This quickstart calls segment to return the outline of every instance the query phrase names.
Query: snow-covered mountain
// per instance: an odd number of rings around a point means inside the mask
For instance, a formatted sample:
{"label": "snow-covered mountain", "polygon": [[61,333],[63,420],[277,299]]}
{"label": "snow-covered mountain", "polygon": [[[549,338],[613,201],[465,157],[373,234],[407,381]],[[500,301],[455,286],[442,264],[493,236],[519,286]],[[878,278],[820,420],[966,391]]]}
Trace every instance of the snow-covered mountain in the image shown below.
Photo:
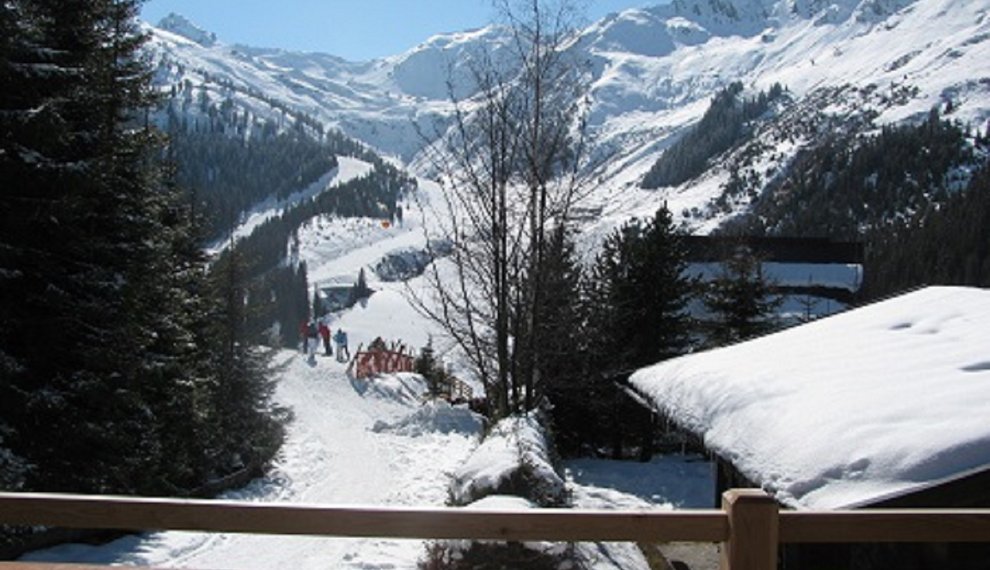
{"label": "snow-covered mountain", "polygon": [[[728,171],[717,167],[679,186],[646,191],[639,187],[645,173],[661,154],[704,114],[713,93],[738,80],[753,94],[779,82],[788,90],[794,105],[778,119],[777,134],[783,127],[779,121],[809,121],[809,116],[862,117],[866,131],[891,123],[918,120],[936,105],[951,109],[953,118],[983,130],[990,117],[990,6],[980,0],[675,0],[670,4],[612,14],[586,27],[571,48],[591,66],[592,84],[589,124],[594,147],[611,155],[608,167],[585,207],[592,214],[585,229],[591,241],[628,217],[652,212],[663,201],[697,231],[709,231],[746,204],[744,200],[729,211],[712,212],[709,205],[728,180]],[[178,17],[170,17],[152,32],[150,47],[158,62],[157,80],[164,86],[184,84],[204,92],[210,101],[232,100],[256,113],[277,115],[289,108],[306,114],[412,166],[426,141],[420,133],[431,133],[448,122],[452,109],[446,80],[453,76],[458,99],[471,95],[470,61],[480,53],[507,48],[508,36],[497,27],[436,36],[401,54],[365,62],[350,62],[327,54],[290,52],[225,44]],[[814,139],[814,120],[811,127],[794,136],[769,140],[773,153],[756,160],[767,179]],[[773,136],[770,127],[762,136]]]}

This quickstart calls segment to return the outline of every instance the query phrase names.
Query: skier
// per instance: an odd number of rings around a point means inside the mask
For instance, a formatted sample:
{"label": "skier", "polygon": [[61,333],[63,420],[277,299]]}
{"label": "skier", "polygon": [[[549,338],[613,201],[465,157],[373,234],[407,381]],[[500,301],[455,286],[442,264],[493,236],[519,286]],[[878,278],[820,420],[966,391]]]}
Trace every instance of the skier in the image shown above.
{"label": "skier", "polygon": [[348,344],[347,334],[341,327],[334,336],[334,341],[337,345],[337,362],[344,362],[350,359]]}
{"label": "skier", "polygon": [[330,329],[324,321],[320,321],[319,328],[319,334],[322,339],[325,351],[325,356],[332,356],[333,354],[331,349],[330,338]]}
{"label": "skier", "polygon": [[315,360],[315,355],[319,341],[318,339],[319,331],[314,321],[310,321],[307,328],[307,335],[308,343],[307,350],[311,361]]}

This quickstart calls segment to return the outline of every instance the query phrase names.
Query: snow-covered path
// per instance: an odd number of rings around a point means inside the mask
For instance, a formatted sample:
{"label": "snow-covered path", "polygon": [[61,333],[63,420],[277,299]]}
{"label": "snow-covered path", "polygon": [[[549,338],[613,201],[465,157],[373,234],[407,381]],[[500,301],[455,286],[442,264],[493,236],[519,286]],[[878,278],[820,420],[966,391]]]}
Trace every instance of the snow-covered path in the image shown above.
{"label": "snow-covered path", "polygon": [[[292,408],[295,414],[282,455],[270,476],[224,498],[263,502],[384,505],[442,505],[446,498],[447,475],[476,446],[476,433],[466,431],[433,430],[432,415],[422,413],[419,397],[424,387],[414,375],[391,376],[370,382],[348,379],[341,364],[321,356],[313,366],[301,355],[287,351],[278,356],[285,366],[275,399]],[[215,569],[292,568],[296,570],[338,568],[414,568],[423,551],[423,541],[163,532],[127,537],[103,546],[68,545],[30,554],[26,559]],[[403,422],[416,422],[416,429],[388,430],[387,425]]]}

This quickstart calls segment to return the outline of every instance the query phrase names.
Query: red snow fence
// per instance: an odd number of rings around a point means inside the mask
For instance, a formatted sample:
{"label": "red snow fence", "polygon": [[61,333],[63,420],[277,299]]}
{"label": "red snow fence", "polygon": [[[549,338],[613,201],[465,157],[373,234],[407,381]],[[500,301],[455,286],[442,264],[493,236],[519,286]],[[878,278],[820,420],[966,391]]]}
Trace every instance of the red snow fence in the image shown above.
{"label": "red snow fence", "polygon": [[362,350],[362,344],[358,349],[348,368],[348,373],[357,378],[366,378],[377,375],[413,371],[415,359],[411,353],[407,353],[407,347],[398,340],[388,344],[378,336],[369,346],[367,350]]}

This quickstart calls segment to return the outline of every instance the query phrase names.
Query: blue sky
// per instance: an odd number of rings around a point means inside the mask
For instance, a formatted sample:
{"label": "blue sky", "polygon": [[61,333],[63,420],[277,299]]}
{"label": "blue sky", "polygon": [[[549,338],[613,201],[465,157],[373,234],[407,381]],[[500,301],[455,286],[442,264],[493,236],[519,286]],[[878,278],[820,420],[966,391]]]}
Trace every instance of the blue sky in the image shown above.
{"label": "blue sky", "polygon": [[[154,24],[170,12],[177,12],[207,30],[215,33],[224,43],[241,43],[261,47],[278,47],[292,50],[321,51],[356,61],[400,53],[437,33],[465,30],[486,25],[494,16],[491,0],[147,0],[142,9],[142,18]],[[670,0],[584,0],[588,20],[594,20],[608,13],[624,9],[666,3]]]}

